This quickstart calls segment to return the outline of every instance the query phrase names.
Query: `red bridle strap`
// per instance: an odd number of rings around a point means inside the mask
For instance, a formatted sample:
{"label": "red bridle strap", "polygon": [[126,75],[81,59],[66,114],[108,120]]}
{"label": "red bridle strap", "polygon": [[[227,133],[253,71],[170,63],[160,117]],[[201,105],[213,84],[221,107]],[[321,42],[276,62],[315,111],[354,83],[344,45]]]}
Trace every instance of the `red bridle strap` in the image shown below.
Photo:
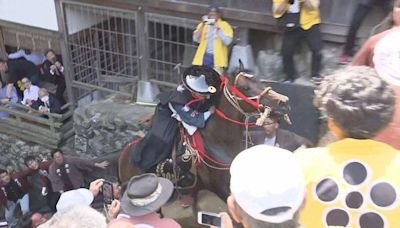
{"label": "red bridle strap", "polygon": [[254,107],[255,109],[259,110],[262,106],[260,103],[260,99],[258,96],[257,101],[255,101],[251,99],[240,91],[236,86],[232,85],[229,84],[229,80],[226,76],[222,75],[221,76],[221,82],[222,80],[221,88],[223,88],[223,86],[227,86],[230,91],[237,97],[242,99],[247,103]]}
{"label": "red bridle strap", "polygon": [[244,126],[256,126],[256,123],[254,122],[247,122],[249,123],[238,121],[239,120],[235,120],[225,115],[225,113],[218,109],[215,109],[215,113],[220,117],[221,117],[221,118],[233,123]]}
{"label": "red bridle strap", "polygon": [[233,94],[238,97],[242,99],[247,103],[254,107],[255,109],[259,110],[259,109],[262,105],[261,106],[259,102],[258,103],[259,99],[256,100],[258,101],[255,101],[251,99],[244,94],[235,86],[230,85],[226,85]]}

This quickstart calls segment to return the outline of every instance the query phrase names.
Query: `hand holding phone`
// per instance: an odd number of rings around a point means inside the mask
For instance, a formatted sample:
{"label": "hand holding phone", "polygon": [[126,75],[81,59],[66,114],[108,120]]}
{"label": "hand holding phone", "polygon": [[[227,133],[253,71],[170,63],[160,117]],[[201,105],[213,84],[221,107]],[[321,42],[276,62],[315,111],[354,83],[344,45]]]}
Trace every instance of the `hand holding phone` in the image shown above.
{"label": "hand holding phone", "polygon": [[112,182],[104,180],[103,183],[102,188],[103,198],[104,204],[109,205],[111,204],[114,199],[113,189],[113,185]]}
{"label": "hand holding phone", "polygon": [[214,227],[218,227],[218,228],[222,227],[221,220],[221,218],[219,214],[208,212],[204,212],[200,211],[199,213],[198,211],[198,223],[202,225],[212,226]]}
{"label": "hand holding phone", "polygon": [[212,18],[210,18],[206,15],[202,17],[202,20],[204,24],[213,25],[216,23],[216,19]]}

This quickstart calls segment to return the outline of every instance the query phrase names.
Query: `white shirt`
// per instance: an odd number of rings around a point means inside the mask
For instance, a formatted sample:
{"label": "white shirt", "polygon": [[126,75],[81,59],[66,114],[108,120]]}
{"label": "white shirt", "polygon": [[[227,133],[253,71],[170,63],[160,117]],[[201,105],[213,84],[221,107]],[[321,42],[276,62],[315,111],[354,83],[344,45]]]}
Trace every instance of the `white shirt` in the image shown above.
{"label": "white shirt", "polygon": [[46,59],[44,55],[44,54],[37,52],[33,52],[30,54],[26,54],[25,50],[21,49],[16,52],[12,53],[11,52],[8,56],[9,59],[16,59],[22,57],[23,57],[27,60],[30,61],[36,65],[39,65],[43,63]]}
{"label": "white shirt", "polygon": [[30,105],[26,103],[29,100],[34,100],[34,101],[38,100],[38,97],[39,87],[34,85],[31,85],[29,89],[25,89],[23,93],[23,97],[24,97],[21,103],[28,106]]}
{"label": "white shirt", "polygon": [[294,0],[294,3],[291,5],[290,6],[288,12],[291,13],[299,13],[300,11],[300,4],[299,4],[298,0]]}
{"label": "white shirt", "polygon": [[265,137],[264,144],[266,145],[279,147],[279,146],[276,142],[276,136],[275,136],[271,138]]}

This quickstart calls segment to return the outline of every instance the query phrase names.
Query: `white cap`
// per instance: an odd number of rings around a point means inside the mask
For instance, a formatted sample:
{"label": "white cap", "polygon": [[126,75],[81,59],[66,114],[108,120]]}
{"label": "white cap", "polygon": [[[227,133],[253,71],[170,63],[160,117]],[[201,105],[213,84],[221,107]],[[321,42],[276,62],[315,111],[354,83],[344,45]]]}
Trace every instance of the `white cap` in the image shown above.
{"label": "white cap", "polygon": [[[292,152],[276,147],[265,145],[258,145],[242,151],[233,161],[230,170],[231,175],[230,186],[231,192],[239,206],[249,215],[257,220],[273,223],[281,223],[293,219],[303,202],[306,190],[303,172]],[[281,208],[288,207],[289,209],[280,213],[273,215],[267,213],[269,209]]]}
{"label": "white cap", "polygon": [[376,70],[380,77],[386,81],[390,84],[400,86],[400,29],[397,28],[388,34],[377,43],[374,49],[373,61]]}
{"label": "white cap", "polygon": [[93,193],[87,189],[83,188],[79,188],[81,189],[72,190],[62,193],[56,206],[57,211],[62,211],[70,207],[77,205],[85,205],[89,206],[92,202],[94,198]]}

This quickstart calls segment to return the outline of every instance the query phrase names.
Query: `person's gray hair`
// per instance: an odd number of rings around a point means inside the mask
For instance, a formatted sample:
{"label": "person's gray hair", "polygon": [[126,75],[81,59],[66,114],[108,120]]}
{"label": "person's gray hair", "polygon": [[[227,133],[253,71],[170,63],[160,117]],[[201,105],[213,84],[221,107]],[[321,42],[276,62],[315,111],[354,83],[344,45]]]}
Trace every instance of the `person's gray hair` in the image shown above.
{"label": "person's gray hair", "polygon": [[78,205],[72,207],[65,211],[57,212],[54,216],[49,222],[49,227],[56,228],[94,228],[92,227],[101,228],[106,228],[107,224],[105,216],[89,206],[82,205]]}
{"label": "person's gray hair", "polygon": [[347,137],[359,139],[367,139],[373,137],[391,121],[394,113],[395,97],[394,92],[387,83],[380,78],[374,69],[364,66],[350,66],[334,73],[323,80],[316,92],[314,103],[321,111],[325,115],[333,119],[334,123],[342,130]]}
{"label": "person's gray hair", "polygon": [[[299,227],[299,221],[298,223],[299,218],[299,214],[300,213],[296,212],[294,219],[286,221],[282,223],[276,224],[278,223],[270,223],[263,221],[257,220],[252,217],[245,212],[237,203],[235,200],[236,207],[241,215],[243,219],[245,225],[246,223],[246,227],[257,228],[295,228]],[[277,210],[275,214],[277,214],[282,211],[278,210]],[[274,213],[274,211],[270,210],[270,213]]]}

